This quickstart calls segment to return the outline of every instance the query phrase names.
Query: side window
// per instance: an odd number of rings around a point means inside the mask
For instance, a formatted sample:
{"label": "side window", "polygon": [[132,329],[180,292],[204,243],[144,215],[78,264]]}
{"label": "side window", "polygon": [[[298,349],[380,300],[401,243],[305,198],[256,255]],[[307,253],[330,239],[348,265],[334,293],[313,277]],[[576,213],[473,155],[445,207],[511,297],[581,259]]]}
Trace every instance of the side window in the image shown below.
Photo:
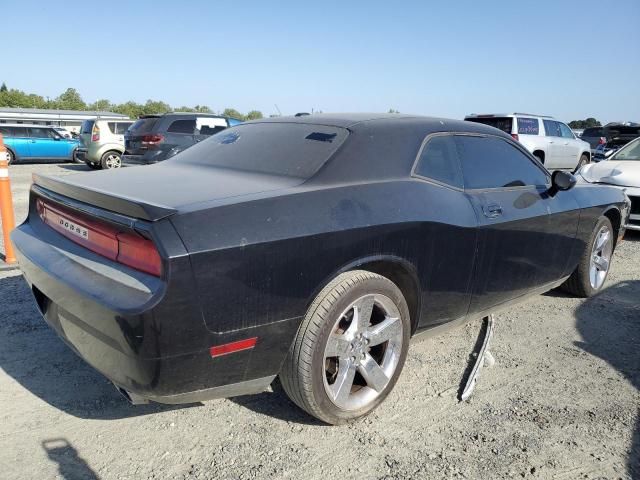
{"label": "side window", "polygon": [[222,118],[208,117],[198,117],[196,120],[196,134],[204,135],[209,136],[219,132],[227,127],[227,123],[226,119]]}
{"label": "side window", "polygon": [[573,139],[575,138],[572,131],[571,130],[568,126],[563,123],[557,122],[560,128],[562,138],[566,138]]}
{"label": "side window", "polygon": [[558,122],[551,120],[544,120],[544,126],[546,134],[546,136],[560,137],[562,136],[560,131],[559,124]]}
{"label": "side window", "polygon": [[33,127],[29,128],[31,138],[43,138],[41,139],[55,138],[55,134],[52,129],[48,128],[42,128]]}
{"label": "side window", "polygon": [[115,132],[113,133],[120,135],[124,135],[125,133],[132,124],[131,122],[126,122],[124,123],[115,123]]}
{"label": "side window", "polygon": [[116,133],[116,123],[114,122],[108,122],[108,127],[111,133],[114,134]]}
{"label": "side window", "polygon": [[518,130],[518,134],[539,135],[539,123],[537,118],[522,118],[518,117],[517,120]]}
{"label": "side window", "polygon": [[185,119],[183,120],[174,120],[170,125],[167,130],[167,132],[173,133],[190,134],[195,134],[196,120],[194,119]]}
{"label": "side window", "polygon": [[506,187],[547,185],[548,178],[544,171],[537,167],[531,159],[516,147],[505,140],[495,137],[481,137],[456,135],[455,140],[463,171],[465,188],[472,189],[502,188]]}
{"label": "side window", "polygon": [[459,188],[463,188],[463,181],[455,142],[453,135],[446,135],[442,136],[435,136],[428,140],[422,151],[414,172],[417,175],[425,177]]}
{"label": "side window", "polygon": [[10,135],[11,133],[14,137],[23,138],[27,137],[29,136],[26,128],[24,127],[8,127],[9,129]]}

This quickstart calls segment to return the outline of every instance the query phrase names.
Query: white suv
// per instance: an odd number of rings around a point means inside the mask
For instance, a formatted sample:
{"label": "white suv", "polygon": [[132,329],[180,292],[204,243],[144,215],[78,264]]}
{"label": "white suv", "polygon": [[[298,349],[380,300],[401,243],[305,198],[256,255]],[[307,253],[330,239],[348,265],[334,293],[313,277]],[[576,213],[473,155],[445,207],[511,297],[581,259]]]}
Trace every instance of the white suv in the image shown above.
{"label": "white suv", "polygon": [[548,116],[544,116],[520,113],[511,114],[476,114],[468,115],[465,120],[483,124],[495,127],[509,134],[518,141],[543,163],[548,170],[561,169],[565,170],[576,171],[585,164],[589,163],[591,159],[591,147],[588,143],[576,138],[573,132],[567,125]]}

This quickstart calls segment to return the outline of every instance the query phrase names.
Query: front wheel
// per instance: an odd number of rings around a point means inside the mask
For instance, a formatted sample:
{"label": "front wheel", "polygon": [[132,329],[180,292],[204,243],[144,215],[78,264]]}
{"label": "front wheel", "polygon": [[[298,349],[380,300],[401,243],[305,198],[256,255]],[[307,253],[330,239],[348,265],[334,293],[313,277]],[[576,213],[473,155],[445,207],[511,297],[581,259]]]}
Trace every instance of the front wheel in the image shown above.
{"label": "front wheel", "polygon": [[606,217],[602,215],[598,220],[579,263],[575,270],[562,286],[563,289],[577,296],[586,298],[595,294],[601,290],[604,284],[610,268],[615,243],[614,232],[610,220]]}
{"label": "front wheel", "polygon": [[8,165],[11,165],[14,160],[14,156],[12,152],[12,151],[7,148],[6,149],[6,158]]}
{"label": "front wheel", "polygon": [[352,271],[340,275],[323,289],[309,308],[286,358],[280,377],[283,388],[293,402],[313,416],[329,424],[342,424],[368,414],[384,400],[393,388],[401,372],[407,355],[410,333],[409,313],[406,301],[397,286],[385,277],[366,271]]}
{"label": "front wheel", "polygon": [[577,173],[583,166],[589,163],[589,159],[588,155],[584,154],[582,154],[580,158],[579,162],[573,173]]}

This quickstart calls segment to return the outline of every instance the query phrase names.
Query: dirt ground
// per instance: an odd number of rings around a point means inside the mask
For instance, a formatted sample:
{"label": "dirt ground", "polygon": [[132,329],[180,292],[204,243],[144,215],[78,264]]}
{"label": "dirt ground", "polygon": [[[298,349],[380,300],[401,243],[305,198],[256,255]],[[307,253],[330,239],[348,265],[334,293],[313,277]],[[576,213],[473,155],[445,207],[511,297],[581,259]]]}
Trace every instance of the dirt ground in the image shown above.
{"label": "dirt ground", "polygon": [[[499,314],[491,349],[497,365],[484,369],[471,401],[460,404],[456,396],[478,334],[479,321],[435,338],[413,342],[401,379],[385,403],[365,420],[343,427],[322,426],[296,408],[278,388],[263,394],[178,407],[155,405],[131,407],[102,376],[83,363],[47,327],[34,306],[30,293],[18,270],[0,270],[0,479],[148,479],[353,478],[364,479],[453,478],[496,479],[502,478],[593,479],[640,478],[640,235],[629,234],[616,252],[606,290],[590,300],[579,300],[554,291]],[[24,218],[31,172],[68,173],[85,169],[80,165],[16,165],[11,170],[18,219]]]}

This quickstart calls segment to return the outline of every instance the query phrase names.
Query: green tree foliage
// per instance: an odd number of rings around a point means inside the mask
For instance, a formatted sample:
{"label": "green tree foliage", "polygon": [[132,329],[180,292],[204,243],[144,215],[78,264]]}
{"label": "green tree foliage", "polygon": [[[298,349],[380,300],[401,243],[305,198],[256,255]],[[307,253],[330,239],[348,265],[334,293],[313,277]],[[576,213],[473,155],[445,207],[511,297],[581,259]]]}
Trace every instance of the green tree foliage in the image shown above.
{"label": "green tree foliage", "polygon": [[[174,110],[169,104],[161,101],[149,99],[143,105],[131,100],[117,105],[106,99],[100,99],[92,103],[86,104],[77,90],[73,88],[68,88],[60,95],[52,100],[36,94],[29,94],[16,89],[9,89],[3,81],[0,87],[0,107],[55,109],[76,110],[109,111],[123,114],[133,119],[137,118],[142,115],[167,113]],[[260,111],[254,110],[245,115],[232,108],[227,108],[221,114],[241,120],[261,119],[263,115]],[[177,111],[199,113],[215,113],[210,107],[205,105],[196,105],[192,107],[184,106],[174,109]]]}
{"label": "green tree foliage", "polygon": [[64,92],[60,96],[56,98],[55,102],[58,109],[75,110],[86,110],[87,106],[80,95],[75,88],[69,88]]}
{"label": "green tree foliage", "polygon": [[601,126],[601,122],[592,117],[590,117],[584,120],[574,120],[568,123],[570,128],[577,129],[582,129],[594,127]]}
{"label": "green tree foliage", "polygon": [[399,114],[400,112],[398,110],[394,109],[390,108],[392,109],[389,109],[388,113],[395,114]]}
{"label": "green tree foliage", "polygon": [[262,112],[255,110],[251,110],[253,111],[248,112],[245,117],[245,120],[252,120],[261,119],[264,117],[263,116]]}
{"label": "green tree foliage", "polygon": [[232,108],[227,108],[221,113],[225,116],[231,117],[235,118],[239,120],[245,120],[244,115]]}

